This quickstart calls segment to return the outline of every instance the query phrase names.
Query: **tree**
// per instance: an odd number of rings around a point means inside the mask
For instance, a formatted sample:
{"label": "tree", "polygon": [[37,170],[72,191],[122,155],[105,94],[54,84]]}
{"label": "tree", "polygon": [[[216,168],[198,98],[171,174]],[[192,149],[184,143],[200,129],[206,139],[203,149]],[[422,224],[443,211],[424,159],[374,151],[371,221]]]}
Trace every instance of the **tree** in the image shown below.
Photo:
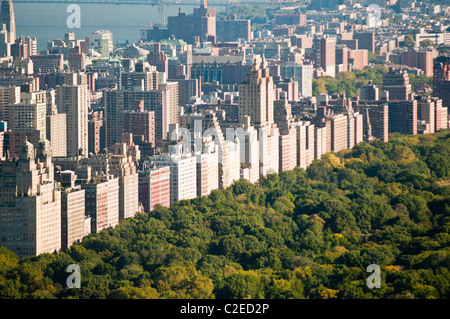
{"label": "tree", "polygon": [[236,273],[232,274],[227,278],[225,280],[225,285],[221,292],[217,293],[221,298],[242,299],[257,299],[264,298],[263,293],[261,282],[261,277],[254,271],[239,271]]}
{"label": "tree", "polygon": [[431,47],[435,48],[437,47],[436,43],[428,39],[420,41],[419,46],[422,48],[426,48],[431,46]]}

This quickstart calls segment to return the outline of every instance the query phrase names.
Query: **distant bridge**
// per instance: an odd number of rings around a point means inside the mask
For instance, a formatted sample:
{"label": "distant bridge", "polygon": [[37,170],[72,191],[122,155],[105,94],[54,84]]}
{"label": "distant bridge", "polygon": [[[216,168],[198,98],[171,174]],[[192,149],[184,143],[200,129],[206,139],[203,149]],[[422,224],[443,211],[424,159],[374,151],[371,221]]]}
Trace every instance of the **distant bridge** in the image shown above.
{"label": "distant bridge", "polygon": [[[128,5],[151,5],[153,6],[161,4],[161,1],[165,5],[184,5],[193,6],[200,5],[201,0],[131,0],[65,0],[13,0],[13,3],[33,3],[64,4],[105,4]],[[292,5],[292,2],[266,1],[252,1],[246,0],[242,1],[224,0],[209,0],[207,5],[214,6],[229,6],[235,4],[239,4],[254,5],[268,7],[275,7],[288,5]]]}

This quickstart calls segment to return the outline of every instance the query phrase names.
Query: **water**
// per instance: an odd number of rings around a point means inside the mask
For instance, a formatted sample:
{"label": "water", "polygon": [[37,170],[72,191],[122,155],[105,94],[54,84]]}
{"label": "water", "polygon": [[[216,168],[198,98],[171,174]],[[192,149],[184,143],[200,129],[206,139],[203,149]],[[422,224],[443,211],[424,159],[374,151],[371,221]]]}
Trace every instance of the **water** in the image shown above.
{"label": "water", "polygon": [[[101,30],[110,30],[113,34],[114,42],[122,42],[127,40],[133,42],[140,40],[140,29],[149,28],[150,22],[158,23],[159,15],[157,6],[145,5],[125,5],[103,4],[80,4],[81,12],[81,28],[69,28],[66,23],[67,19],[71,13],[67,13],[67,8],[68,4],[60,4],[38,3],[34,4],[26,3],[14,3],[17,36],[32,36],[37,38],[38,44],[38,50],[45,49],[48,41],[64,38],[64,34],[70,32],[74,32],[77,39],[83,39],[94,31]],[[182,5],[183,6],[169,5],[165,7],[165,16],[174,16],[178,14],[179,7],[181,11],[187,14],[192,14],[194,6]],[[217,7],[216,12],[223,10],[223,7]]]}

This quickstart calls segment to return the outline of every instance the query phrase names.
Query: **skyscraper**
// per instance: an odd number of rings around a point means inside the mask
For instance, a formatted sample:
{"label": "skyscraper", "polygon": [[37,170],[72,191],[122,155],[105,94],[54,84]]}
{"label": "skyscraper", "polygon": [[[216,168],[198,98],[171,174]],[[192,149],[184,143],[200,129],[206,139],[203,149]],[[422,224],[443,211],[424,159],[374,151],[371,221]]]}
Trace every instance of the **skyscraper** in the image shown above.
{"label": "skyscraper", "polygon": [[340,150],[347,149],[348,145],[348,117],[343,114],[339,114],[331,117],[331,150],[335,152],[339,152]]}
{"label": "skyscraper", "polygon": [[191,154],[189,150],[183,150],[183,144],[177,144],[172,147],[169,154],[156,155],[151,157],[150,159],[158,168],[167,166],[170,167],[170,203],[173,204],[178,201],[186,199],[194,199],[197,195],[197,182],[196,157]]}
{"label": "skyscraper", "polygon": [[417,98],[417,114],[418,120],[425,121],[428,125],[429,123],[429,128],[427,132],[425,133],[434,133],[436,128],[435,119],[435,101],[429,97],[419,97],[421,98]]}
{"label": "skyscraper", "polygon": [[158,90],[151,91],[137,90],[127,91],[108,90],[103,93],[104,98],[103,101],[105,110],[106,128],[106,145],[109,146],[119,142],[123,131],[124,123],[124,111],[133,110],[135,106],[135,102],[139,100],[144,101],[144,110],[149,111],[154,111],[155,125],[155,139],[165,139],[169,130],[169,124],[178,122],[178,82],[167,82],[160,84]]}
{"label": "skyscraper", "polygon": [[361,49],[365,49],[372,53],[375,52],[375,33],[373,32],[358,32],[354,34],[354,38],[358,40],[358,48]]}
{"label": "skyscraper", "polygon": [[90,217],[91,221],[91,233],[97,233],[106,228],[111,227],[115,227],[119,222],[119,178],[95,178],[92,183],[81,184],[81,188],[85,191],[85,211],[86,217]]}
{"label": "skyscraper", "polygon": [[444,107],[450,107],[450,57],[446,56],[441,56],[436,58],[433,66],[433,96],[442,99]]}
{"label": "skyscraper", "polygon": [[170,206],[170,168],[167,166],[158,168],[154,167],[148,167],[143,170],[138,172],[139,176],[139,201],[142,205],[145,212],[150,212],[154,210],[156,205],[161,205],[166,207]]}
{"label": "skyscraper", "polygon": [[40,131],[40,137],[46,137],[46,92],[42,91],[32,92],[29,90],[20,93],[20,103],[15,104],[11,103],[9,113],[9,125],[12,131],[32,131],[36,130]]}
{"label": "skyscraper", "polygon": [[63,113],[60,114],[54,113],[46,116],[46,138],[50,141],[52,153],[52,156],[67,156],[67,131],[66,126],[67,120],[66,122],[67,115]]}
{"label": "skyscraper", "polygon": [[0,10],[1,8],[0,19],[0,25],[5,23],[6,27],[7,32],[8,30],[8,35],[7,40],[10,45],[14,44],[16,37],[16,31],[15,18],[13,5],[12,0],[2,0]]}
{"label": "skyscraper", "polygon": [[112,53],[114,49],[113,40],[113,35],[110,31],[106,30],[100,30],[92,33],[90,37],[90,47],[99,53],[100,53],[103,59],[109,59],[110,53]]}
{"label": "skyscraper", "polygon": [[123,128],[124,132],[128,132],[133,134],[133,136],[142,137],[142,140],[147,143],[151,143],[155,145],[155,111],[148,111],[144,110],[144,101],[136,101],[136,105],[135,110],[131,111],[124,111],[124,124]]}
{"label": "skyscraper", "polygon": [[379,90],[377,86],[373,84],[373,80],[369,80],[368,84],[364,86],[360,89],[360,99],[364,101],[375,101],[379,99]]}
{"label": "skyscraper", "polygon": [[416,67],[422,70],[427,77],[433,76],[433,52],[430,50],[423,50],[411,49],[413,50],[405,51],[401,52],[401,63],[410,67]]}
{"label": "skyscraper", "polygon": [[67,156],[73,156],[82,155],[87,156],[88,152],[88,111],[90,103],[89,92],[87,85],[80,85],[68,86],[64,85],[56,88],[56,102],[58,110],[58,113],[66,113],[67,145]]}
{"label": "skyscraper", "polygon": [[168,26],[169,34],[174,36],[178,39],[182,39],[191,45],[197,41],[201,42],[208,41],[216,42],[216,12],[215,8],[207,8],[207,0],[202,0],[200,8],[194,8],[193,14],[187,15],[184,13],[179,12],[178,16],[172,16],[168,17]]}
{"label": "skyscraper", "polygon": [[245,82],[239,85],[239,100],[238,104],[239,110],[239,118],[241,122],[244,117],[249,116],[252,124],[262,124],[266,123],[270,124],[274,123],[273,117],[274,115],[274,108],[273,104],[274,98],[274,84],[273,79],[269,74],[269,69],[264,61],[261,63],[255,60],[253,64],[252,69]]}
{"label": "skyscraper", "polygon": [[389,132],[398,132],[404,134],[417,135],[417,100],[412,100],[410,101],[389,101],[389,113],[388,117],[389,123]]}
{"label": "skyscraper", "polygon": [[269,74],[269,68],[264,58],[261,62],[255,59],[251,71],[245,82],[239,85],[239,98],[238,102],[239,114],[239,122],[244,123],[248,121],[248,117],[250,117],[250,124],[254,125],[258,132],[258,138],[260,146],[259,156],[260,158],[260,173],[262,177],[270,173],[278,173],[279,167],[279,131],[274,121],[274,111],[275,89],[273,79]]}
{"label": "skyscraper", "polygon": [[331,77],[335,77],[336,69],[336,37],[330,37],[328,38],[315,38],[313,44],[315,55],[316,65],[323,68],[326,73],[326,75]]}
{"label": "skyscraper", "polygon": [[165,72],[167,75],[169,70],[168,63],[168,58],[166,54],[161,50],[161,44],[158,42],[153,44],[153,51],[148,54],[147,58],[149,62],[152,66],[156,66],[157,71],[160,72]]}
{"label": "skyscraper", "polygon": [[216,23],[217,40],[220,42],[234,42],[240,40],[238,39],[242,39],[245,41],[251,41],[252,37],[251,26],[251,20],[241,19],[237,19],[236,15],[232,15],[230,20],[217,20]]}
{"label": "skyscraper", "polygon": [[48,141],[41,138],[36,149],[30,142],[26,141],[20,145],[19,157],[14,159],[0,162],[0,246],[4,246],[21,257],[38,255],[42,253],[53,253],[61,250],[61,192],[55,187],[54,170]]}
{"label": "skyscraper", "polygon": [[364,116],[365,126],[365,131],[367,131],[370,125],[370,133],[364,137],[368,140],[370,136],[378,139],[384,142],[388,142],[389,124],[389,110],[388,103],[382,102],[377,102],[373,101],[363,105],[361,103],[357,108],[360,113]]}
{"label": "skyscraper", "polygon": [[79,185],[75,186],[76,174],[72,171],[64,171],[60,173],[62,186],[61,193],[61,237],[62,235],[61,243],[62,249],[67,249],[73,244],[81,241],[84,236],[88,235],[85,225],[87,220],[90,224],[90,219],[85,217],[85,190]]}
{"label": "skyscraper", "polygon": [[389,92],[389,100],[401,100],[399,101],[411,100],[412,87],[411,86],[408,74],[407,72],[402,70],[396,71],[391,68],[384,76],[383,79],[383,90]]}
{"label": "skyscraper", "polygon": [[298,82],[298,92],[301,96],[308,97],[312,97],[312,88],[313,68],[313,64],[300,64],[290,61],[280,67],[280,75],[284,78],[290,78],[297,82]]}

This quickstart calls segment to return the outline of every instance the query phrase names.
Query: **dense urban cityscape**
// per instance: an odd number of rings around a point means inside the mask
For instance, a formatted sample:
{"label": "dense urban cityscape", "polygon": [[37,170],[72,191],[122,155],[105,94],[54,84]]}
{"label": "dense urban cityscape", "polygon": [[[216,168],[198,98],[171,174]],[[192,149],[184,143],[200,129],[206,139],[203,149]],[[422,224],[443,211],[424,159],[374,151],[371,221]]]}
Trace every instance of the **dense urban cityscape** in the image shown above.
{"label": "dense urban cityscape", "polygon": [[[116,42],[110,30],[93,30],[89,37],[77,38],[77,10],[68,11],[67,28],[61,27],[61,38],[38,45],[39,38],[17,34],[13,0],[1,0],[0,61],[0,244],[20,259],[71,251],[85,239],[140,215],[163,212],[173,206],[216,195],[218,190],[236,189],[236,183],[246,181],[254,185],[266,185],[274,175],[292,171],[306,171],[322,160],[343,161],[352,149],[368,144],[380,145],[405,136],[405,146],[414,148],[412,139],[429,140],[450,129],[450,5],[447,1],[367,0],[276,1],[254,5],[229,2],[220,13],[205,0],[197,1],[192,13],[180,9],[177,16],[165,16],[164,1],[156,1],[159,21],[141,30],[139,42]],[[446,199],[441,212],[448,217],[449,201],[446,187],[439,196]],[[449,164],[441,163],[445,172],[439,176],[446,182]],[[438,298],[448,298],[449,287],[441,289]],[[214,294],[234,297],[219,289]],[[363,159],[381,155],[374,151]],[[6,287],[6,281],[0,280],[0,287]],[[327,297],[337,293],[329,289]]]}

